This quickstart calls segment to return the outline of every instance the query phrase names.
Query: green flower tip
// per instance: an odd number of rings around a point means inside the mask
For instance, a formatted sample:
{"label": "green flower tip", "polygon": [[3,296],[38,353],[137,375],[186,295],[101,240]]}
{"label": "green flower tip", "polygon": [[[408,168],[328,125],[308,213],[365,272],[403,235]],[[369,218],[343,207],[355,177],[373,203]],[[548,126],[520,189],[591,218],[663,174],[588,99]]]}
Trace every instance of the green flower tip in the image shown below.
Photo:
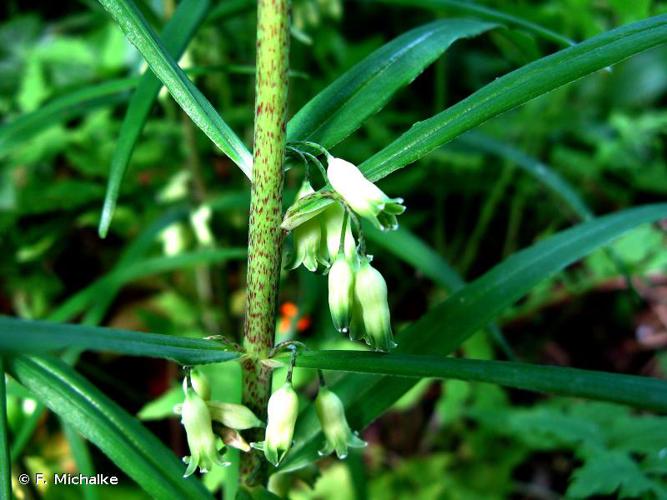
{"label": "green flower tip", "polygon": [[331,392],[327,387],[322,386],[319,390],[315,403],[317,415],[325,437],[325,442],[323,448],[318,452],[322,457],[330,454],[335,451],[338,458],[343,459],[347,457],[349,448],[363,448],[368,444],[357,436],[358,435],[350,429],[344,411],[344,406],[342,402],[335,393]]}

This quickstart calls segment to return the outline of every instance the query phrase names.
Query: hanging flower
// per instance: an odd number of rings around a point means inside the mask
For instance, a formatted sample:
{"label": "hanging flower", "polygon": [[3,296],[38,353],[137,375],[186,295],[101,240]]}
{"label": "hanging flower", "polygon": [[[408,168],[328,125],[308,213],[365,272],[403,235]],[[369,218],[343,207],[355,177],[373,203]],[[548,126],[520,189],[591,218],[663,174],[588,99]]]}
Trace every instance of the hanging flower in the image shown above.
{"label": "hanging flower", "polygon": [[219,422],[226,427],[237,430],[244,430],[252,428],[263,427],[265,425],[250,409],[243,405],[230,403],[224,403],[215,401],[207,402],[212,419]]}
{"label": "hanging flower", "polygon": [[[288,269],[294,269],[303,264],[310,272],[315,272],[320,265],[326,266],[328,263],[321,253],[320,245],[321,239],[321,226],[319,218],[315,217],[304,222],[293,229],[294,251],[291,260],[286,267]],[[308,181],[304,181],[297,195],[297,200],[315,192]]]}
{"label": "hanging flower", "polygon": [[348,448],[363,448],[368,444],[358,437],[356,433],[352,432],[347,422],[344,410],[344,405],[337,395],[324,386],[320,386],[319,392],[315,401],[316,412],[321,426],[326,439],[324,446],[318,453],[322,456],[328,455],[335,451],[339,459],[345,459],[348,453]]}
{"label": "hanging flower", "polygon": [[387,351],[397,346],[394,341],[390,321],[390,314],[387,299],[387,288],[386,283],[380,272],[373,268],[370,264],[370,260],[367,256],[360,258],[358,271],[355,275],[354,292],[354,299],[360,308],[360,319],[363,324],[366,342],[376,350]]}
{"label": "hanging flower", "polygon": [[351,163],[339,158],[333,158],[329,163],[327,173],[328,178],[333,188],[357,214],[369,219],[380,230],[392,230],[398,227],[396,216],[402,214],[405,210],[402,198],[390,198],[374,184],[366,178],[356,166]]}
{"label": "hanging flower", "polygon": [[298,397],[292,386],[291,382],[286,382],[283,386],[274,392],[269,399],[267,411],[268,419],[264,442],[251,444],[254,448],[262,450],[267,460],[275,466],[278,466],[290,448],[292,444],[294,429],[298,413]]}
{"label": "hanging flower", "polygon": [[[335,203],[322,212],[321,216],[323,234],[322,245],[328,258],[329,262],[333,261],[337,256],[339,249],[344,218],[345,210],[339,203]],[[345,229],[344,245],[343,246],[345,256],[349,259],[356,257],[356,243],[352,231],[349,219]]]}
{"label": "hanging flower", "polygon": [[221,466],[227,466],[231,464],[225,461],[218,451],[217,444],[218,440],[213,432],[210,412],[205,402],[192,387],[187,385],[187,379],[184,383],[185,400],[180,410],[183,424],[186,431],[188,445],[191,455],[184,457],[183,461],[188,465],[183,477],[189,477],[199,467],[201,473],[208,472],[214,464]]}
{"label": "hanging flower", "polygon": [[336,329],[341,333],[346,335],[349,334],[350,321],[351,321],[354,296],[354,263],[349,260],[343,253],[338,253],[329,271],[328,278],[328,302],[333,322]]}

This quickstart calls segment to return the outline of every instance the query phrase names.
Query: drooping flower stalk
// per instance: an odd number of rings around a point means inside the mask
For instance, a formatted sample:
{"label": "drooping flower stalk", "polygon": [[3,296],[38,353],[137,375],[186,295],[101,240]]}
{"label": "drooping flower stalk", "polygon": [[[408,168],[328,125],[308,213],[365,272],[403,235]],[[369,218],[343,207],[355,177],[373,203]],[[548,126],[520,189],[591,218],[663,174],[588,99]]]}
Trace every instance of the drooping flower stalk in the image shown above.
{"label": "drooping flower stalk", "polygon": [[[288,0],[258,0],[254,150],[249,228],[247,288],[247,299],[244,329],[244,344],[246,355],[243,364],[243,401],[260,419],[264,420],[271,387],[270,369],[260,363],[272,347],[275,327],[276,303],[281,255],[281,219],[283,172],[283,162],[285,151],[285,128],[288,80],[289,27],[288,10]],[[264,483],[266,479],[265,464],[259,453],[243,454],[241,462],[241,480],[248,485]]]}

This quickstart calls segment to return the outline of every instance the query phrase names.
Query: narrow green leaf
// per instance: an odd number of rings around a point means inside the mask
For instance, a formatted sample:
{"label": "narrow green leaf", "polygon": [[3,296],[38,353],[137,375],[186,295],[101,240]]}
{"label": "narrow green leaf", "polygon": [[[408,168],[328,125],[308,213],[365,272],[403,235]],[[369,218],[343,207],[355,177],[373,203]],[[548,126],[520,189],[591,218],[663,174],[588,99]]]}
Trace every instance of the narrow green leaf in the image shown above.
{"label": "narrow green leaf", "polygon": [[[640,224],[655,221],[667,216],[667,203],[633,208],[592,220],[561,232],[513,255],[476,280],[465,286],[419,320],[399,333],[397,353],[448,355],[471,335],[492,320],[537,284],[593,251],[609,243],[624,233]],[[348,375],[331,387],[344,402],[353,427],[362,428],[374,420],[414,384],[411,379],[366,375]],[[301,414],[295,435],[296,444],[282,467],[287,470],[301,467],[315,456],[317,451],[319,428],[313,406],[309,405]]]}
{"label": "narrow green leaf", "polygon": [[137,47],[155,74],[170,92],[174,99],[202,131],[250,178],[252,166],[252,156],[244,144],[223,120],[203,94],[197,89],[170,55],[137,8],[131,0],[99,0],[100,4],[108,11],[123,31],[130,42]]}
{"label": "narrow green leaf", "polygon": [[122,354],[170,359],[182,365],[193,365],[226,361],[238,358],[238,353],[227,351],[224,346],[214,341],[201,339],[187,338],[161,334],[145,333],[81,325],[60,324],[41,321],[30,321],[0,316],[0,351],[14,353],[36,353],[61,350],[68,348],[75,348],[114,352]]}
{"label": "narrow green leaf", "polygon": [[471,2],[456,0],[374,0],[378,3],[411,7],[419,7],[440,10],[444,8],[449,11],[471,14],[487,20],[496,21],[512,27],[520,28],[565,47],[575,45],[574,41],[554,31],[523,18],[507,14],[497,10]]}
{"label": "narrow green leaf", "polygon": [[38,403],[31,414],[24,420],[20,428],[14,437],[11,448],[11,459],[12,463],[18,460],[31,439],[38,425],[45,410],[44,406],[42,404]]}
{"label": "narrow green leaf", "polygon": [[513,362],[463,359],[437,356],[346,351],[303,352],[297,359],[297,366],[349,372],[378,374],[394,376],[426,378],[449,378],[492,383],[520,389],[621,403],[639,408],[667,412],[667,381],[644,377],[555,366],[545,366]]}
{"label": "narrow green leaf", "polygon": [[0,357],[0,452],[0,500],[12,500],[11,487],[11,468],[10,449],[8,440],[7,409],[7,402],[6,383],[4,359]]}
{"label": "narrow green leaf", "polygon": [[[78,472],[87,476],[95,476],[95,471],[86,441],[81,436],[73,425],[64,421],[61,418],[61,426],[65,435],[75,462],[77,466]],[[96,488],[81,486],[81,490],[83,495],[86,500],[95,500],[99,498]]]}
{"label": "narrow green leaf", "polygon": [[630,56],[667,41],[667,14],[627,25],[596,36],[579,44],[533,62],[495,80],[470,96],[433,117],[415,124],[404,134],[360,165],[366,176],[375,181],[421,158],[436,148],[495,116],[597,70],[619,62]]}
{"label": "narrow green leaf", "polygon": [[[102,238],[106,237],[108,230],[118,198],[122,180],[129,164],[135,145],[141,133],[162,85],[151,71],[143,75],[129,103],[120,131],[118,139],[111,161],[109,178],[99,226],[99,233]],[[175,59],[179,59],[206,15],[210,4],[208,0],[184,0],[178,6],[172,17],[166,25],[162,34],[162,39],[168,53]]]}
{"label": "narrow green leaf", "polygon": [[169,500],[176,498],[211,498],[206,489],[195,478],[182,479],[184,467],[168,448],[136,420],[61,360],[49,358],[18,356],[8,360],[8,368],[11,374],[30,390],[47,406],[64,420],[75,427],[87,439],[96,445],[118,466],[153,497]]}
{"label": "narrow green leaf", "polygon": [[18,144],[29,140],[42,131],[53,125],[82,115],[92,109],[121,102],[127,98],[128,91],[137,85],[139,78],[124,78],[86,87],[53,99],[40,108],[32,112],[24,114],[0,127],[0,157],[6,156],[9,151]]}
{"label": "narrow green leaf", "polygon": [[396,91],[412,82],[423,70],[440,56],[455,40],[476,36],[496,26],[492,23],[461,19],[448,19],[430,23],[405,33],[374,52],[341,76],[305,105],[290,121],[287,128],[288,141],[312,141],[327,147],[332,147],[356,130],[364,120],[381,109]]}

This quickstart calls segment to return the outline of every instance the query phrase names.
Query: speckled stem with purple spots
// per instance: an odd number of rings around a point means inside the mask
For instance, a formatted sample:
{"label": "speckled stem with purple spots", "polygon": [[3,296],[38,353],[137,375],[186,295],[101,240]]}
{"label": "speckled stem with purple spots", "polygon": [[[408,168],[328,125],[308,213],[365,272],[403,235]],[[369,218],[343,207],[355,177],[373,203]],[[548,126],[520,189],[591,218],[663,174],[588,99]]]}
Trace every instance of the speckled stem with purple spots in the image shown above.
{"label": "speckled stem with purple spots", "polygon": [[[249,230],[246,316],[244,326],[244,345],[247,356],[243,363],[243,402],[264,421],[266,417],[266,408],[271,389],[271,371],[259,362],[266,357],[273,344],[276,321],[276,305],[281,257],[281,235],[283,171],[288,83],[289,28],[289,0],[258,0],[258,6],[254,151]],[[249,486],[266,483],[267,476],[265,462],[261,455],[254,451],[242,455],[240,474],[242,482]]]}

